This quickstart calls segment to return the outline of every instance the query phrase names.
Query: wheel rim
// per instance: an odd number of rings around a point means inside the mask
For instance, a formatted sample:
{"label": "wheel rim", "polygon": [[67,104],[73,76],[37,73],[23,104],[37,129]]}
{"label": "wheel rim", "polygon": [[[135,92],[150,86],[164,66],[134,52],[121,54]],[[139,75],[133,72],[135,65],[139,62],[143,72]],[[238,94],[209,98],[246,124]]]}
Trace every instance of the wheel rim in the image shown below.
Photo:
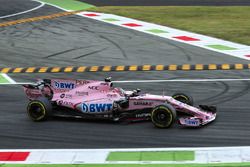
{"label": "wheel rim", "polygon": [[30,116],[33,120],[42,120],[40,119],[44,118],[45,114],[45,109],[43,105],[41,103],[37,102],[32,102],[29,106],[28,112]]}
{"label": "wheel rim", "polygon": [[172,115],[170,111],[169,113],[169,110],[165,108],[164,109],[160,108],[158,108],[154,114],[153,119],[154,121],[157,125],[166,127],[170,125],[172,121]]}

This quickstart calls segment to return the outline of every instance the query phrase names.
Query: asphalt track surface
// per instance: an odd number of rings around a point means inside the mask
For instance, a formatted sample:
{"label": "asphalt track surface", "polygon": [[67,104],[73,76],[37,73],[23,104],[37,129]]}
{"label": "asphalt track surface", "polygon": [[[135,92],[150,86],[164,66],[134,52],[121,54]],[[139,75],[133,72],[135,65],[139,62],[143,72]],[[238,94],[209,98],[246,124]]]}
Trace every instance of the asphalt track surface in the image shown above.
{"label": "asphalt track surface", "polygon": [[[235,146],[250,145],[250,113],[249,109],[250,89],[250,83],[246,81],[238,82],[192,83],[158,83],[124,84],[116,85],[129,89],[140,88],[147,92],[158,94],[164,92],[170,95],[176,92],[185,92],[191,94],[195,100],[195,104],[212,104],[218,106],[218,117],[216,121],[206,127],[197,129],[189,128],[182,128],[177,125],[170,129],[157,129],[149,122],[145,122],[129,124],[122,124],[104,121],[91,121],[55,118],[46,122],[35,123],[29,120],[26,114],[26,107],[27,101],[21,87],[17,86],[0,86],[0,149],[30,148],[34,149],[43,148],[120,148],[155,147],[190,147],[213,146]],[[163,64],[228,63],[249,63],[248,61],[168,40],[106,24],[78,16],[69,16],[55,19],[0,28],[0,65],[5,67],[30,66],[56,66],[79,65],[119,65],[142,64]],[[114,80],[185,78],[244,78],[249,77],[249,71],[212,71],[182,72],[131,72],[109,73],[91,73],[51,74],[30,74],[10,75],[18,81],[33,81],[37,78],[68,78],[101,79],[107,76],[112,76]],[[18,17],[31,17],[38,14],[46,14],[60,11],[53,7],[45,6],[38,10]]]}
{"label": "asphalt track surface", "polygon": [[250,5],[250,1],[248,0],[79,0],[81,1],[96,5],[97,6],[241,6]]}

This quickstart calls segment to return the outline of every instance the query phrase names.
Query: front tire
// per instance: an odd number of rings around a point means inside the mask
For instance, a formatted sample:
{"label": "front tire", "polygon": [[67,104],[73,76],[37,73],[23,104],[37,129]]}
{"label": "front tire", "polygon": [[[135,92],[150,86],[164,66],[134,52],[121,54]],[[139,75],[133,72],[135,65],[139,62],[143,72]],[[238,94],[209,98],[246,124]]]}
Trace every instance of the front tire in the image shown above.
{"label": "front tire", "polygon": [[32,121],[38,122],[47,120],[50,116],[52,111],[52,106],[50,102],[47,98],[38,98],[38,99],[30,101],[27,106],[27,111],[28,115]]}
{"label": "front tire", "polygon": [[151,117],[152,122],[156,127],[161,128],[167,128],[171,127],[174,122],[175,122],[176,118],[176,110],[169,104],[164,104],[157,106],[152,110]]}
{"label": "front tire", "polygon": [[179,101],[188,105],[193,106],[194,103],[193,100],[192,96],[182,93],[176,93],[173,95],[172,96],[174,99]]}

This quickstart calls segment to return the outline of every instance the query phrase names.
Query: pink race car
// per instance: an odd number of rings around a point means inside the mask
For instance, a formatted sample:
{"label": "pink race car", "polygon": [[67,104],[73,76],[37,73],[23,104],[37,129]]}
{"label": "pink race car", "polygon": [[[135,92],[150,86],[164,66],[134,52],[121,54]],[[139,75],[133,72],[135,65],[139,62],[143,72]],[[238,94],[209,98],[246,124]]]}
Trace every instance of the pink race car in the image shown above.
{"label": "pink race car", "polygon": [[115,121],[126,121],[151,120],[156,127],[163,128],[168,128],[177,120],[180,125],[192,127],[199,127],[207,124],[216,119],[216,107],[212,106],[202,105],[198,107],[194,107],[192,97],[182,93],[178,93],[171,96],[144,94],[140,93],[139,89],[132,91],[127,91],[120,88],[115,88],[110,78],[104,80],[106,81],[83,80],[61,79],[46,79],[40,80],[35,84],[29,84],[23,85],[25,93],[30,101],[27,106],[27,111],[30,118],[34,121],[43,121],[52,116],[57,116],[78,117],[90,119],[107,119]]}

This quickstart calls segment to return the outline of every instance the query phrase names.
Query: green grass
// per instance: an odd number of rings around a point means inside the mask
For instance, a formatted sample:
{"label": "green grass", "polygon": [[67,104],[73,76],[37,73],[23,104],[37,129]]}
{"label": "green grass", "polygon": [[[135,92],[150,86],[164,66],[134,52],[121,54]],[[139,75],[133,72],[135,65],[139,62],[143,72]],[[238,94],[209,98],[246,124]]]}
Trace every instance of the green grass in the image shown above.
{"label": "green grass", "polygon": [[157,151],[151,152],[147,151],[149,152],[111,152],[108,157],[107,160],[110,161],[181,161],[190,160],[194,160],[194,152],[192,151]]}
{"label": "green grass", "polygon": [[0,83],[9,83],[9,81],[0,74]]}
{"label": "green grass", "polygon": [[99,12],[110,13],[118,15],[132,18],[158,24],[167,26],[198,33],[207,35],[223,39],[240,43],[250,45],[250,7],[179,7],[172,6],[140,7],[114,7],[104,7],[92,8],[89,10]]}
{"label": "green grass", "polygon": [[95,6],[85,3],[75,0],[38,0],[42,2],[51,4],[65,9],[70,10],[84,10]]}
{"label": "green grass", "polygon": [[41,164],[43,165],[37,164],[32,165],[22,164],[18,165],[12,164],[4,164],[0,165],[0,167],[122,167],[120,166],[125,167],[249,167],[250,165],[250,163],[246,163],[238,164],[234,163],[236,164],[216,164],[206,165],[200,164],[194,165],[188,165],[186,164],[182,165],[178,164],[180,165],[159,164],[138,164],[140,165],[134,164],[98,164],[94,164],[74,165],[63,165],[61,164],[49,165]]}
{"label": "green grass", "polygon": [[226,46],[217,44],[218,45],[206,45],[209,47],[220,50],[236,50],[236,48]]}

